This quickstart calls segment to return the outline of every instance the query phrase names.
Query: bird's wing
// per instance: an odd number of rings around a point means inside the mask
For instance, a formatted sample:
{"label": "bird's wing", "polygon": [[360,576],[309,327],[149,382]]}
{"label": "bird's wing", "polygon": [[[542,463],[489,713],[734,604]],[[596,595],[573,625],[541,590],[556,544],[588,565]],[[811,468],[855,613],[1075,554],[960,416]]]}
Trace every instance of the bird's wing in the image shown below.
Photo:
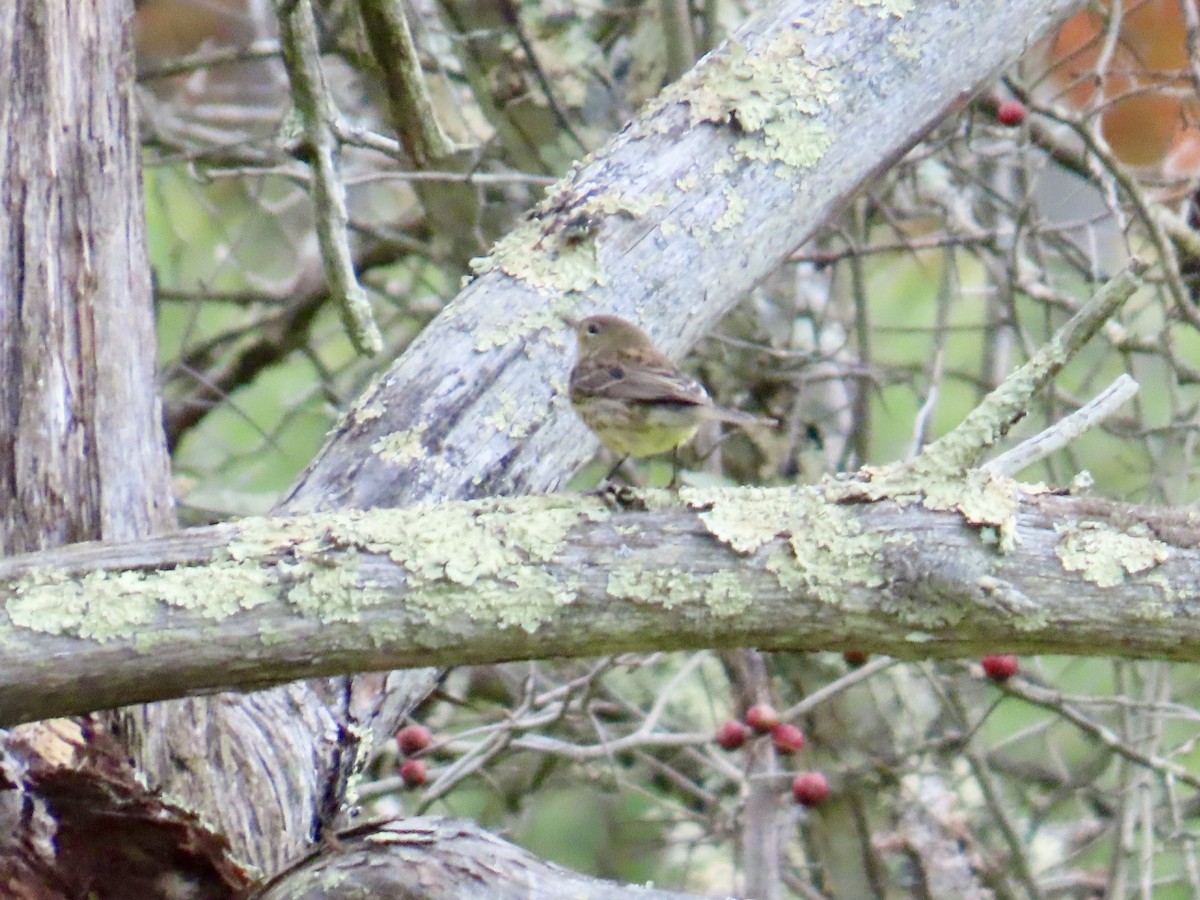
{"label": "bird's wing", "polygon": [[614,364],[609,366],[597,366],[573,373],[570,386],[572,393],[633,402],[704,406],[712,404],[709,395],[700,383],[673,368],[642,365],[633,366]]}

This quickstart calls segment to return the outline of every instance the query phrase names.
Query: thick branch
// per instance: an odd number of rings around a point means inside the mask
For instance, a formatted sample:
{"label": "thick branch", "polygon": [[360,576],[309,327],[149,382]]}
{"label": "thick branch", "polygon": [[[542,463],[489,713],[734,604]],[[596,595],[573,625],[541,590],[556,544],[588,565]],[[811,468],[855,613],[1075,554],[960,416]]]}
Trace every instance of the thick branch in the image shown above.
{"label": "thick branch", "polygon": [[572,175],[477,268],[479,275],[345,418],[289,500],[290,510],[395,506],[430,500],[548,490],[594,451],[595,444],[570,411],[560,390],[569,366],[568,340],[556,312],[610,311],[645,323],[664,348],[679,352],[705,333],[743,294],[775,268],[873,175],[902,154],[973,89],[1079,4],[1073,0],[1024,0],[988,6],[986,15],[970,20],[971,40],[961,40],[966,21],[960,4],[944,0],[917,3],[901,17],[872,7],[791,0],[749,25],[654,102],[639,118]]}
{"label": "thick branch", "polygon": [[[0,561],[3,649],[0,655],[0,724],[221,688],[244,688],[337,672],[651,650],[742,646],[801,651],[847,647],[911,658],[975,655],[1002,647],[1017,651],[1200,660],[1200,601],[1196,601],[1200,535],[1184,513],[1025,493],[1013,482],[997,479],[984,488],[1011,521],[982,529],[965,525],[961,515],[891,502],[840,504],[824,499],[819,488],[700,491],[648,496],[649,510],[613,511],[593,497],[561,496],[242,522],[122,545],[85,545]],[[1014,551],[998,552],[994,527],[1012,535]],[[964,497],[975,498],[980,487],[964,483]]]}
{"label": "thick branch", "polygon": [[324,849],[279,877],[253,896],[253,900],[355,900],[364,896],[417,897],[418,893],[397,893],[398,886],[412,884],[414,871],[420,871],[420,898],[454,898],[458,900],[557,900],[564,897],[584,897],[594,900],[681,900],[695,896],[607,882],[575,873],[546,862],[468,822],[429,817],[416,817],[383,825],[366,825],[338,835],[337,850]]}

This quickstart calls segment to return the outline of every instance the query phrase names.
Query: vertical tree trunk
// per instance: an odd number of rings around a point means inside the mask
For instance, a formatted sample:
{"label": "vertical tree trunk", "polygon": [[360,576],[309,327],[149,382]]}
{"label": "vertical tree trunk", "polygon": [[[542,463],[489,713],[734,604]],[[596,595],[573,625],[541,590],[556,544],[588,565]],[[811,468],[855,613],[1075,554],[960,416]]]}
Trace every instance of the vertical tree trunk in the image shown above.
{"label": "vertical tree trunk", "polygon": [[[155,366],[155,343],[134,108],[130,22],[133,4],[100,0],[8,0],[0,4],[0,57],[5,63],[0,92],[0,555],[92,539],[130,539],[174,526],[174,513]],[[73,897],[102,882],[88,867],[112,866],[119,853],[100,852],[117,846],[102,814],[117,804],[120,789],[146,794],[109,741],[89,742],[77,723],[61,722],[33,725],[0,734],[0,894],[6,897]],[[140,865],[148,847],[123,857]],[[124,878],[123,884],[139,897],[137,883]]]}
{"label": "vertical tree trunk", "polygon": [[128,4],[47,0],[11,0],[0,7],[0,47],[8,83],[0,87],[0,552],[13,553],[88,539],[128,539],[174,525],[169,472],[156,385],[155,348],[134,106]]}

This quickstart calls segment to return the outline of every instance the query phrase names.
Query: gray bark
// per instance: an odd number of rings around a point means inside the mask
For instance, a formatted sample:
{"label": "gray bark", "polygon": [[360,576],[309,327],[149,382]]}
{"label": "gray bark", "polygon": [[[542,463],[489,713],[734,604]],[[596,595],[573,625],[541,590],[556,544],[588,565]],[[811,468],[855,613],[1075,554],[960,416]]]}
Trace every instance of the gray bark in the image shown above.
{"label": "gray bark", "polygon": [[[1200,660],[1199,533],[1185,513],[1058,496],[1015,494],[1015,550],[1005,553],[959,514],[892,502],[852,503],[824,501],[814,489],[747,490],[652,497],[652,510],[609,511],[597,498],[530,498],[485,504],[455,502],[421,510],[318,516],[215,526],[124,545],[101,544],[56,550],[0,563],[0,592],[10,629],[0,664],[0,720],[9,722],[203,690],[249,688],[305,676],[426,664],[449,665],[640,651],[743,646],[796,651],[849,648],[913,659],[983,655],[1001,648],[1020,653],[1053,653]],[[88,614],[51,616],[47,607],[80,608],[88,599],[123,611],[98,633],[78,633]]]}
{"label": "gray bark", "polygon": [[415,817],[402,821],[368,825],[339,835],[339,845],[334,853],[324,848],[256,893],[252,900],[357,900],[366,896],[418,900],[556,900],[566,897],[583,897],[596,900],[683,900],[694,895],[612,883],[584,876],[545,862],[467,822],[428,817]]}
{"label": "gray bark", "polygon": [[174,526],[173,502],[156,385],[155,347],[132,89],[132,63],[124,4],[85,5],[20,0],[0,8],[0,53],[6,62],[0,114],[0,553],[8,554],[90,539],[129,539]]}
{"label": "gray bark", "polygon": [[[514,235],[479,277],[349,415],[283,507],[288,512],[384,506],[551,489],[594,446],[554,393],[567,359],[546,297],[558,297],[563,310],[600,309],[639,316],[673,352],[689,345],[818,226],[827,215],[985,79],[1077,3],[1028,0],[994,5],[984,19],[948,2],[918,4],[902,18],[852,6],[836,29],[823,17],[830,4],[792,3],[743,30],[737,41],[747,60],[730,70],[729,55],[709,58],[552,196],[531,224]],[[0,452],[6,513],[37,520],[6,522],[8,551],[91,537],[133,538],[169,522],[169,494],[151,387],[144,256],[128,92],[132,79],[121,26],[126,11],[93,13],[110,30],[89,31],[92,6],[63,26],[61,9],[25,2],[0,12],[0,45],[8,59],[26,60],[12,94],[34,98],[63,71],[95,78],[77,118],[56,119],[48,106],[41,126],[24,131],[30,111],[16,103],[0,103],[0,217],[22,209],[23,222],[4,221],[0,269],[6,303],[21,284],[66,285],[84,299],[126,297],[143,311],[108,308],[104,317],[61,312],[16,326],[15,307],[4,306],[0,351],[4,391]],[[245,697],[187,701],[131,714],[141,725],[129,741],[165,790],[184,798],[230,838],[236,855],[272,872],[302,854],[339,811],[341,782],[356,751],[343,739],[352,723],[379,735],[428,685],[428,673],[416,672],[406,689],[393,690],[380,678],[298,684]],[[59,634],[53,647],[75,651],[92,644],[127,672],[97,690],[114,703],[130,683],[130,645]],[[292,642],[295,615],[286,612],[288,655],[253,684],[321,672],[312,641]],[[44,215],[46,194],[29,193],[34,171],[54,190],[74,190],[90,204]],[[498,628],[511,653],[547,655],[555,638]],[[357,663],[382,666],[412,662],[391,637]],[[159,644],[152,670],[177,693],[171,644]],[[699,608],[697,626],[713,644],[729,625]],[[66,158],[44,141],[64,124],[77,154]],[[204,667],[185,662],[201,690],[248,681],[199,675]],[[856,647],[895,627],[863,616]],[[100,429],[59,427],[108,417],[115,410],[117,441]],[[1160,630],[1146,626],[1136,654],[1166,645]],[[98,459],[104,477],[75,471],[74,455]],[[902,609],[915,616],[928,596],[914,586]],[[87,365],[63,368],[74,346],[91,352]],[[82,137],[118,133],[122,140],[95,148]],[[50,706],[31,711],[29,694],[13,707],[38,717],[54,713]],[[367,630],[336,623],[322,632],[362,636]],[[745,632],[746,639],[770,639],[773,624]],[[696,532],[694,549],[711,549],[712,537]],[[214,627],[172,610],[187,627]],[[166,696],[141,681],[136,696]],[[24,444],[4,443],[20,424]],[[594,636],[577,652],[598,652]]]}
{"label": "gray bark", "polygon": [[[156,384],[155,347],[134,108],[128,4],[19,0],[0,5],[0,59],[6,61],[0,95],[0,555],[92,539],[131,540],[174,526],[172,494]],[[68,722],[16,729],[0,736],[0,892],[10,897],[80,896],[99,859],[136,895],[140,881],[133,876],[150,847],[95,826],[103,812],[144,791],[119,755],[85,751],[78,727]],[[102,832],[106,854],[87,853],[97,846],[96,831]]]}

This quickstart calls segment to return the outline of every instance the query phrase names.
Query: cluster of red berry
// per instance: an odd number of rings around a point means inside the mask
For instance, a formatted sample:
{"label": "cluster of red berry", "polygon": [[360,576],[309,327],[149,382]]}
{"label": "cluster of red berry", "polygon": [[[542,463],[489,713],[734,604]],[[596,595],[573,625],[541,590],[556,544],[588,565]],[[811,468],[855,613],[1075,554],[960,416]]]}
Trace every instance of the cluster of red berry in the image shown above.
{"label": "cluster of red berry", "polygon": [[[735,750],[744,745],[753,732],[762,735],[769,735],[777,752],[784,756],[794,754],[805,746],[806,740],[803,731],[793,724],[782,722],[778,713],[773,706],[764,703],[751,706],[746,712],[745,721],[731,720],[722,723],[717,730],[715,742],[725,750]],[[807,807],[817,806],[829,795],[829,785],[826,776],[818,771],[796,773],[793,779],[791,788],[795,801]]]}
{"label": "cluster of red berry", "polygon": [[407,787],[414,788],[425,784],[428,777],[427,763],[416,756],[429,747],[432,737],[430,730],[425,726],[418,724],[411,724],[400,729],[396,735],[401,754],[406,757],[399,767],[399,775]]}

